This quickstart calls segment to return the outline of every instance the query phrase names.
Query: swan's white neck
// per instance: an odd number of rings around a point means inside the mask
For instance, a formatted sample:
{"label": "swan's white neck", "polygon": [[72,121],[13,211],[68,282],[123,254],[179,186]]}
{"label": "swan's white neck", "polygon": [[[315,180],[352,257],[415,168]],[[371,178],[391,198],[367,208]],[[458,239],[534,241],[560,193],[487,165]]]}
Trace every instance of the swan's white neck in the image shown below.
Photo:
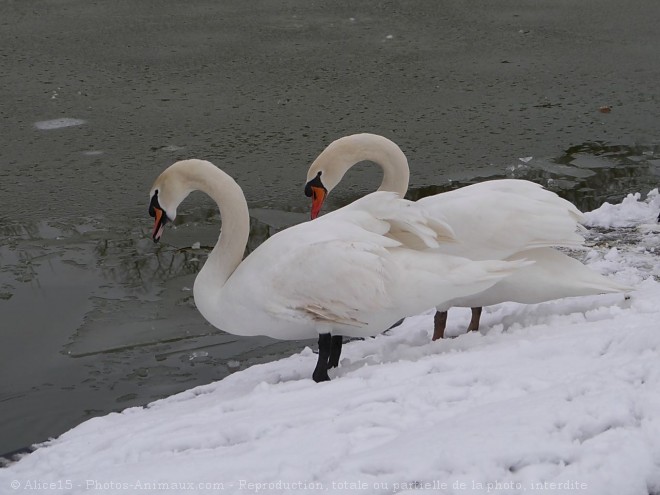
{"label": "swan's white neck", "polygon": [[409,175],[409,166],[405,155],[395,143],[388,139],[378,135],[365,133],[348,136],[339,139],[330,144],[317,158],[310,168],[308,179],[314,177],[319,170],[323,170],[321,180],[329,192],[339,183],[346,172],[358,162],[368,160],[377,164],[383,169],[383,178],[379,190],[397,192],[403,197],[408,189]]}
{"label": "swan's white neck", "polygon": [[217,204],[220,210],[222,225],[220,237],[195,281],[195,287],[204,286],[208,291],[210,287],[222,287],[237,267],[241,263],[248,240],[250,223],[248,207],[242,191],[238,185],[231,177],[209,162],[198,160],[186,160],[180,168],[180,178],[188,192],[199,190],[209,195]]}

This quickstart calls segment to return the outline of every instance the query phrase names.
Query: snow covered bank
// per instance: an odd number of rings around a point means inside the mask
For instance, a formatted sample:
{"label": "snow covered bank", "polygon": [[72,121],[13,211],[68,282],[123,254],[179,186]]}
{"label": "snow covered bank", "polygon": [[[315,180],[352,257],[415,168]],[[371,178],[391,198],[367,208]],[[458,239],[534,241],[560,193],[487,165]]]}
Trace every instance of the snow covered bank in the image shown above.
{"label": "snow covered bank", "polygon": [[[620,205],[606,206],[589,214],[591,226],[608,228],[625,218],[625,232],[599,231],[592,234],[593,245],[584,258],[593,268],[637,288],[628,300],[620,295],[573,298],[536,305],[501,304],[484,310],[482,332],[431,343],[432,314],[415,316],[378,338],[346,344],[341,365],[328,383],[315,384],[308,377],[317,360],[311,350],[275,362],[251,367],[224,379],[151,404],[88,421],[0,472],[0,494],[38,489],[43,493],[452,493],[560,493],[605,495],[660,494],[660,285],[653,277],[660,274],[660,238],[654,230],[658,209],[657,192],[644,201],[634,195]],[[448,314],[451,333],[461,334],[469,319],[469,310],[454,309]]]}

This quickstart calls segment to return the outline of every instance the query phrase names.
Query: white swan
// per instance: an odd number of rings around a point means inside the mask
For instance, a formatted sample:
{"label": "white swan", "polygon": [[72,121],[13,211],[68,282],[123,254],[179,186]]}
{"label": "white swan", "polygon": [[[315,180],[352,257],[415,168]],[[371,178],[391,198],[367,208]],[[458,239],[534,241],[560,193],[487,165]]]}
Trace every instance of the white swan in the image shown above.
{"label": "white swan", "polygon": [[[537,184],[522,180],[505,179],[488,181],[420,199],[416,202],[435,217],[445,219],[452,228],[458,242],[441,244],[438,249],[443,253],[463,256],[474,260],[527,258],[535,263],[482,293],[454,300],[438,306],[435,318],[433,340],[443,337],[447,315],[446,310],[452,306],[472,307],[472,317],[468,330],[478,330],[482,306],[511,301],[526,303],[537,303],[564,297],[624,291],[629,289],[595,273],[579,262],[557,251],[551,247],[580,247],[584,239],[578,232],[583,215],[575,206]],[[405,155],[395,143],[384,137],[372,134],[357,134],[338,139],[329,145],[316,159],[309,168],[305,193],[312,198],[312,218],[317,218],[326,197],[352,166],[361,161],[369,160],[379,165],[383,171],[383,178],[379,190],[396,192],[403,197],[408,189],[409,169]]]}
{"label": "white swan", "polygon": [[482,291],[529,262],[475,261],[442,254],[427,249],[452,238],[451,230],[444,224],[427,217],[422,209],[393,193],[383,192],[373,193],[316,221],[294,226],[271,237],[241,262],[250,231],[248,208],[241,189],[231,177],[209,162],[200,160],[184,160],[171,165],[156,180],[151,191],[150,214],[155,217],[153,240],[158,241],[167,222],[175,219],[178,205],[194,190],[204,191],[218,203],[222,220],[222,234],[194,282],[194,298],[198,310],[213,325],[229,333],[240,335],[264,335],[280,339],[303,339],[319,336],[319,359],[312,378],[317,381],[329,380],[327,369],[338,364],[342,336],[370,336],[380,333],[404,316],[417,314],[446,300]]}

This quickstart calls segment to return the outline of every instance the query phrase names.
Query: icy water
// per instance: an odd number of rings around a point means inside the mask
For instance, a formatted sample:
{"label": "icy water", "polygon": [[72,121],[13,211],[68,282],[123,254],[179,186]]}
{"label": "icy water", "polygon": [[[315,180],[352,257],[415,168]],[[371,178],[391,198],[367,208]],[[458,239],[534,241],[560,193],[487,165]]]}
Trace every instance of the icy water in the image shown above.
{"label": "icy water", "polygon": [[[550,6],[516,0],[493,3],[412,1],[405,4],[377,0],[327,2],[218,0],[115,2],[12,0],[0,2],[1,125],[0,176],[0,453],[8,453],[56,435],[92,416],[139,405],[220,378],[252,364],[290,354],[311,343],[232,337],[209,326],[195,311],[190,290],[195,275],[218,234],[217,212],[207,197],[193,196],[183,205],[176,225],[166,231],[162,245],[152,245],[147,210],[149,186],[161,170],[176,160],[193,157],[209,159],[231,174],[244,190],[253,215],[251,249],[279,229],[307,218],[308,202],[301,192],[308,164],[333,139],[357,132],[375,132],[393,139],[407,154],[411,168],[411,197],[415,198],[493,177],[521,177],[543,183],[586,210],[630,192],[658,187],[660,116],[658,87],[660,35],[656,0],[640,0],[622,11],[618,2],[586,1],[577,10],[572,2]],[[328,199],[328,210],[342,205],[377,187],[380,173],[373,166],[360,165]]]}

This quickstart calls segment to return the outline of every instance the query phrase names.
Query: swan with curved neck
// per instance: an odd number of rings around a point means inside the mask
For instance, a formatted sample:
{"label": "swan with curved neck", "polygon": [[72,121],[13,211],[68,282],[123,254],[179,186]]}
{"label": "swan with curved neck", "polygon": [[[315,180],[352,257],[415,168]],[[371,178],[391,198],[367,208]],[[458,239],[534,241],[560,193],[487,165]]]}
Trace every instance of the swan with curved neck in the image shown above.
{"label": "swan with curved neck", "polygon": [[309,168],[305,190],[308,197],[313,197],[312,210],[312,220],[318,216],[326,196],[341,180],[346,172],[360,161],[371,161],[379,165],[383,172],[383,178],[378,191],[389,191],[397,193],[402,197],[407,193],[409,178],[409,169],[406,156],[396,144],[388,139],[374,134],[357,134],[339,139],[330,144],[317,158]]}
{"label": "swan with curved neck", "polygon": [[161,238],[166,223],[175,220],[178,206],[192,191],[202,190],[218,203],[222,220],[222,234],[194,282],[194,299],[199,312],[215,327],[236,335],[264,335],[280,339],[319,338],[319,357],[313,376],[315,381],[329,380],[327,369],[338,365],[341,351],[341,336],[365,337],[379,334],[403,317],[416,314],[452,298],[482,291],[508,276],[529,262],[475,261],[427,250],[452,237],[451,229],[445,224],[430,217],[412,203],[388,192],[373,193],[316,221],[298,225],[275,234],[242,260],[249,233],[249,216],[247,204],[241,189],[231,177],[209,162],[200,160],[185,160],[173,164],[158,177],[151,190],[149,212],[155,219],[153,238],[156,243]]}
{"label": "swan with curved neck", "polygon": [[[519,259],[523,254],[535,264],[518,272],[513,276],[483,293],[456,300],[437,307],[435,318],[433,340],[444,337],[448,309],[452,305],[472,307],[472,317],[467,330],[478,330],[482,306],[508,301],[537,302],[563,297],[629,290],[593,272],[580,263],[556,251],[552,247],[580,247],[584,240],[578,232],[583,215],[575,206],[537,184],[523,180],[504,179],[483,182],[452,191],[420,199],[416,203],[437,218],[441,218],[451,225],[457,242],[441,244],[437,249],[443,253],[463,256],[472,259]],[[343,137],[330,144],[309,167],[305,189],[306,196],[312,197],[311,219],[317,218],[327,196],[339,183],[350,168],[358,162],[367,160],[379,165],[384,174],[378,191],[392,191],[403,197],[407,191],[409,178],[408,162],[400,147],[386,137],[364,133]],[[568,277],[568,283],[558,276]]]}

